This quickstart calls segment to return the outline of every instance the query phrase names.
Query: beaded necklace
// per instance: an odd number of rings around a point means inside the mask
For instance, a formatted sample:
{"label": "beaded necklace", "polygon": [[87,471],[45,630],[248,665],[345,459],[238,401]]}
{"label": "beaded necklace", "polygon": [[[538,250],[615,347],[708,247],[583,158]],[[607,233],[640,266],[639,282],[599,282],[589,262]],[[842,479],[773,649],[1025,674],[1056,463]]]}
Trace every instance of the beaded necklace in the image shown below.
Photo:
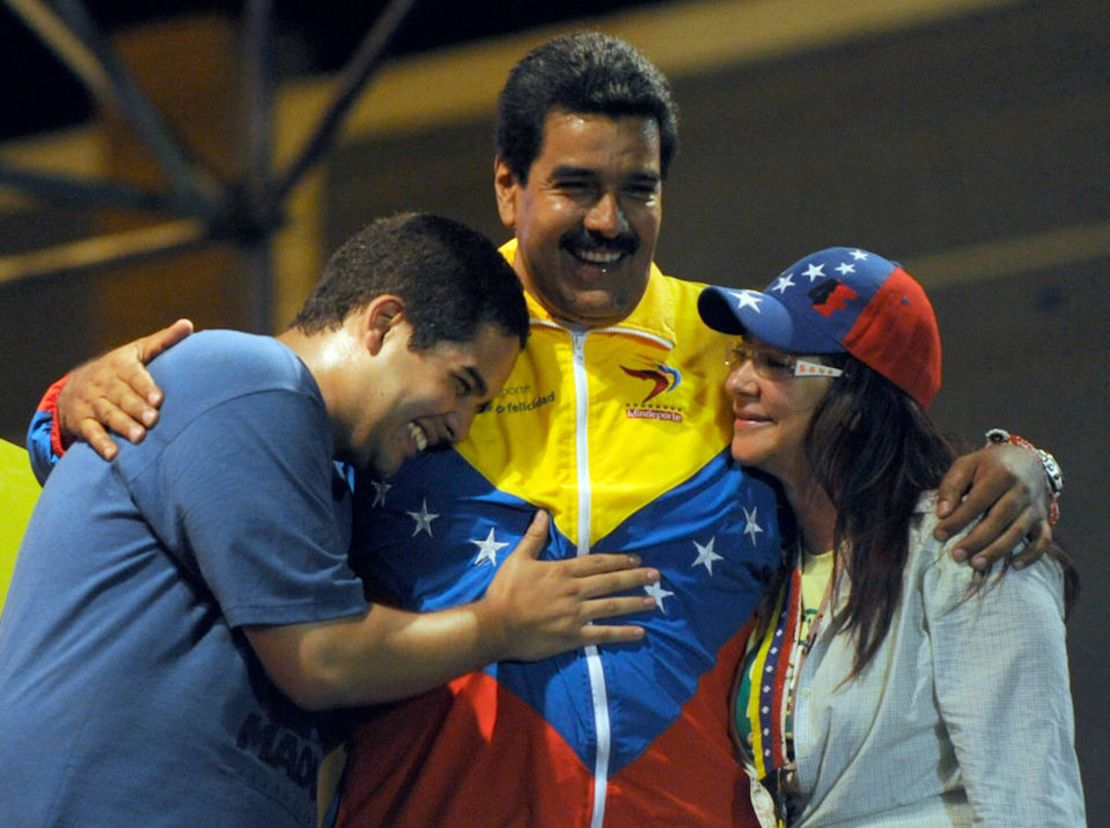
{"label": "beaded necklace", "polygon": [[[792,721],[796,687],[805,659],[819,635],[829,604],[836,567],[823,554],[809,559],[828,563],[815,573],[800,560],[777,597],[772,616],[774,624],[768,628],[745,669],[751,683],[745,712],[750,730],[750,755],[759,779],[774,799],[779,825],[784,825],[783,788],[791,784],[795,770]],[[824,577],[823,596],[816,611],[806,609],[804,580]]]}

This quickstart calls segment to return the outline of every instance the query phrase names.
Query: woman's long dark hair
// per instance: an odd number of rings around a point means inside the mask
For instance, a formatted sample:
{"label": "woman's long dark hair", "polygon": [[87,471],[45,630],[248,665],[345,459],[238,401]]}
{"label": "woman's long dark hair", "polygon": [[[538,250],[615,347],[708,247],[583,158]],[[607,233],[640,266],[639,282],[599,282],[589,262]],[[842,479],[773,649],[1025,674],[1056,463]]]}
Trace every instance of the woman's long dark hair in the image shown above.
{"label": "woman's long dark hair", "polygon": [[[850,583],[844,610],[832,621],[835,630],[855,633],[856,653],[849,679],[859,675],[884,641],[903,590],[903,575],[909,552],[909,533],[915,505],[923,492],[936,488],[956,458],[956,451],[916,401],[869,367],[849,356],[834,356],[824,361],[845,371],[818,406],[808,427],[804,452],[814,477],[830,498],[837,512],[833,550],[849,550],[843,561]],[[757,607],[757,634],[762,634],[771,618],[777,595],[797,562],[797,525],[780,492],[780,521],[786,542],[782,565]],[[1079,595],[1079,576],[1067,555],[1055,544],[1049,552],[1063,567],[1066,615]]]}
{"label": "woman's long dark hair", "polygon": [[868,366],[852,358],[844,359],[845,376],[835,381],[813,417],[807,435],[805,450],[811,470],[837,510],[833,549],[849,551],[844,560],[850,586],[845,608],[835,621],[837,630],[854,632],[856,648],[852,677],[860,673],[883,643],[902,592],[903,574],[907,559],[910,524],[920,493],[936,487],[955,459],[955,450],[914,400]]}

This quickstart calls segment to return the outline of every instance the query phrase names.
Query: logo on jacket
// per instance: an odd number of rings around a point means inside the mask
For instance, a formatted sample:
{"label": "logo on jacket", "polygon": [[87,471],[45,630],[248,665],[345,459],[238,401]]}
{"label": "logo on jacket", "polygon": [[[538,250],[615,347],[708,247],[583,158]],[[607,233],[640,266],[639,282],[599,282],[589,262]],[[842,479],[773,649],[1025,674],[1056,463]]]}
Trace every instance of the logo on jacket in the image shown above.
{"label": "logo on jacket", "polygon": [[632,369],[622,365],[621,368],[626,374],[635,378],[645,380],[652,383],[651,388],[640,403],[646,403],[660,394],[674,389],[681,383],[681,375],[677,370],[663,364],[658,364],[655,369]]}
{"label": "logo on jacket", "polygon": [[657,402],[650,403],[656,398],[677,388],[681,382],[681,375],[678,370],[663,364],[657,364],[654,368],[644,369],[635,369],[621,365],[621,370],[629,376],[650,383],[646,394],[639,404],[626,403],[626,417],[633,419],[665,421],[679,423],[683,422],[683,415],[680,407],[663,405]]}

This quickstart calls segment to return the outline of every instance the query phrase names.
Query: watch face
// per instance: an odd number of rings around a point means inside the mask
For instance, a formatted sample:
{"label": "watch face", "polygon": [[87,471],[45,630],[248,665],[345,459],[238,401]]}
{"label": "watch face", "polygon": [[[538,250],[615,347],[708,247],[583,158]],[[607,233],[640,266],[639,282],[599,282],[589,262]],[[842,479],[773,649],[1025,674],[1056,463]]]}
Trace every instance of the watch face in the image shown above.
{"label": "watch face", "polygon": [[1050,486],[1053,492],[1057,494],[1062,490],[1063,484],[1063,477],[1061,468],[1053,456],[1047,452],[1041,450],[1039,452],[1044,469],[1049,479]]}

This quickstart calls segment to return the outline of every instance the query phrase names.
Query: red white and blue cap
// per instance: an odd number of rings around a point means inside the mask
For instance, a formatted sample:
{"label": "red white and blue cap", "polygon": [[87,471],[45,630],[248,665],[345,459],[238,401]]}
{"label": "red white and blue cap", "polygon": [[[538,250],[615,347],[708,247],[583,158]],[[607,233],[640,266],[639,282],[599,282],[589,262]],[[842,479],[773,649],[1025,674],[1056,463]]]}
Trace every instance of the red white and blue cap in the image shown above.
{"label": "red white and blue cap", "polygon": [[941,344],[934,311],[921,285],[896,263],[859,248],[833,247],[806,256],[781,273],[763,292],[712,286],[700,293],[698,305],[702,320],[713,329],[727,333],[751,335],[780,350],[797,354],[830,354],[847,352],[888,379],[925,407],[931,403],[941,384]]}

